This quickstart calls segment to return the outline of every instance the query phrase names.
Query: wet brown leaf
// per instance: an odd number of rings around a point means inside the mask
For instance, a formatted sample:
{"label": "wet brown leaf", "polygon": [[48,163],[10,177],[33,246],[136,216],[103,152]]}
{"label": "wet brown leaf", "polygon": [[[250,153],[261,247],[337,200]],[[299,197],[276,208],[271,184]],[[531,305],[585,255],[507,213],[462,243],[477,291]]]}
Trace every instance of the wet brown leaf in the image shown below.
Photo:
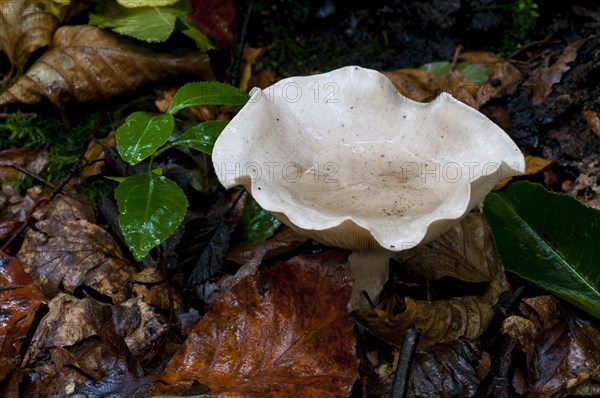
{"label": "wet brown leaf", "polygon": [[348,396],[358,371],[353,329],[345,314],[351,290],[351,281],[347,264],[347,253],[329,252],[320,254],[299,256],[269,268],[263,273],[246,278],[228,293],[215,301],[162,373],[155,377],[160,381],[153,384],[154,393],[178,394],[198,383],[210,387],[207,397],[227,396],[248,397],[321,397]]}
{"label": "wet brown leaf", "polygon": [[553,86],[561,81],[562,75],[570,69],[568,65],[576,59],[578,50],[588,39],[581,39],[570,44],[561,51],[556,60],[551,64],[552,59],[556,58],[556,53],[549,54],[544,59],[541,66],[534,70],[527,84],[527,91],[531,98],[533,105],[541,104],[548,96],[552,91]]}
{"label": "wet brown leaf", "polygon": [[18,256],[26,271],[35,281],[47,297],[52,297],[58,293],[61,288],[67,292],[73,293],[78,287],[87,286],[109,297],[116,303],[121,303],[129,297],[127,283],[135,271],[109,233],[94,223],[94,216],[92,208],[65,197],[59,196],[33,215],[39,220],[32,229],[28,230]]}
{"label": "wet brown leaf", "polygon": [[21,263],[0,251],[0,372],[0,382],[19,364],[19,353],[23,342],[28,333],[37,309],[47,300],[23,269]]}
{"label": "wet brown leaf", "polygon": [[[146,304],[166,310],[170,310],[168,287],[164,280],[164,276],[160,270],[153,268],[147,268],[132,276],[132,288],[136,296],[140,298]],[[177,309],[183,305],[183,299],[181,292],[172,287],[171,292],[173,299],[173,308]]]}
{"label": "wet brown leaf", "polygon": [[167,322],[159,316],[151,306],[140,298],[132,298],[121,304],[112,308],[113,314],[112,320],[116,331],[124,340],[131,353],[136,356],[144,356],[150,352],[153,347],[159,344],[163,336],[167,330]]}
{"label": "wet brown leaf", "polygon": [[53,34],[64,14],[65,2],[50,0],[22,0],[18,1],[6,0],[0,0],[0,50],[4,51],[12,65],[17,68],[24,66],[32,52],[49,44]]}
{"label": "wet brown leaf", "polygon": [[56,31],[51,46],[16,83],[0,95],[0,106],[12,103],[35,104],[46,98],[59,108],[64,109],[68,102],[74,101],[83,103],[100,101],[137,88],[148,82],[158,80],[167,76],[185,73],[194,75],[203,80],[214,80],[207,54],[193,53],[180,57],[164,54],[158,54],[111,33],[89,25],[63,26]]}
{"label": "wet brown leaf", "polygon": [[413,325],[422,333],[418,345],[418,350],[424,350],[440,343],[452,342],[462,337],[476,339],[487,329],[494,316],[493,308],[502,292],[507,291],[509,287],[503,272],[499,272],[483,296],[469,296],[452,298],[447,300],[429,301],[414,300],[408,296],[405,300],[406,308],[402,313],[392,316],[385,311],[378,309],[359,309],[350,314],[352,320],[366,328],[376,336],[387,342],[398,346],[402,346],[403,332],[408,326]]}
{"label": "wet brown leaf", "polygon": [[4,181],[19,180],[23,180],[26,176],[10,165],[13,164],[19,166],[35,174],[39,174],[44,169],[47,164],[49,159],[49,155],[47,150],[36,150],[29,148],[20,148],[16,149],[7,149],[0,152],[0,180]]}
{"label": "wet brown leaf", "polygon": [[242,243],[232,246],[227,254],[226,259],[233,261],[239,264],[244,264],[256,257],[257,254],[262,253],[260,260],[261,261],[296,249],[308,241],[308,238],[287,227],[282,227],[273,237],[261,242],[253,243]]}
{"label": "wet brown leaf", "polygon": [[106,148],[114,147],[116,144],[116,131],[112,130],[107,137],[99,139],[98,141],[90,141],[90,142],[84,154],[84,158],[89,164],[82,170],[81,175],[84,178],[101,175],[109,175],[106,158]]}
{"label": "wet brown leaf", "polygon": [[201,30],[215,40],[217,48],[223,48],[232,46],[235,40],[237,24],[237,9],[235,0],[191,0],[190,3],[193,7],[193,12],[189,17],[190,21],[196,25]]}
{"label": "wet brown leaf", "polygon": [[501,266],[487,223],[483,215],[477,212],[471,212],[459,223],[453,226],[449,231],[430,243],[400,252],[394,256],[401,266],[407,268],[409,272],[426,278],[430,280],[437,280],[447,276],[469,282],[491,282],[497,274]]}
{"label": "wet brown leaf", "polygon": [[26,220],[35,203],[38,199],[41,192],[40,187],[33,187],[27,190],[26,196],[22,196],[12,185],[6,184],[2,184],[0,188],[0,239],[8,237]]}

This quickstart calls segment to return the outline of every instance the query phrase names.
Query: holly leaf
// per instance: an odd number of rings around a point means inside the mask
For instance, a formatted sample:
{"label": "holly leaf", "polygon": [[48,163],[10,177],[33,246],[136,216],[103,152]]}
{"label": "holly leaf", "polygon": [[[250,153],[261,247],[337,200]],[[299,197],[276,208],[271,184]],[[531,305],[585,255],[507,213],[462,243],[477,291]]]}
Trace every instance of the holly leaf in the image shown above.
{"label": "holly leaf", "polygon": [[175,231],[182,221],[187,211],[188,203],[184,193],[174,182],[162,176],[148,172],[129,177],[120,183],[115,192],[119,213],[119,222],[122,233],[135,258],[139,261],[153,248],[165,240]]}

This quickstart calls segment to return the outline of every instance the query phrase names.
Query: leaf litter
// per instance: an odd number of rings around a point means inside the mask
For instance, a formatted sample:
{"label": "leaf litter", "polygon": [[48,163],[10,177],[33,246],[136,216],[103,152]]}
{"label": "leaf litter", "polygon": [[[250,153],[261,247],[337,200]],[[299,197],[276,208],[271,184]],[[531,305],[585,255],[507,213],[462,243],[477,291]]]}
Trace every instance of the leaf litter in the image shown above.
{"label": "leaf litter", "polygon": [[[321,246],[311,246],[290,230],[282,229],[272,238],[252,244],[240,244],[238,224],[244,201],[224,224],[222,215],[209,214],[214,225],[228,225],[228,242],[215,244],[199,280],[217,287],[205,316],[189,305],[190,296],[181,296],[183,281],[177,269],[170,269],[171,281],[154,268],[135,269],[131,260],[121,252],[115,241],[107,241],[93,214],[58,196],[59,207],[76,209],[70,217],[48,208],[35,213],[36,224],[27,234],[19,256],[39,290],[28,279],[7,279],[7,295],[25,288],[28,301],[23,318],[17,305],[7,300],[6,308],[13,313],[2,350],[2,361],[8,362],[0,394],[10,396],[43,392],[47,397],[67,393],[145,397],[148,389],[178,393],[207,393],[211,396],[261,396],[276,383],[275,396],[289,396],[290,389],[302,389],[306,396],[348,396],[357,374],[354,334],[344,315],[343,292],[348,290],[342,253],[330,252],[303,256],[272,266],[272,262],[294,253],[321,250]],[[598,395],[598,322],[547,296],[522,299],[517,290],[508,305],[505,298],[511,294],[481,216],[475,212],[438,241],[398,256],[397,261],[411,278],[417,278],[421,297],[401,287],[380,308],[369,310],[372,333],[391,344],[369,342],[369,350],[361,359],[361,384],[372,386],[371,395],[389,395],[396,362],[398,338],[406,324],[421,322],[422,341],[409,378],[410,396],[508,396],[516,394],[533,396]],[[593,204],[600,193],[593,190],[597,165],[593,157],[584,157],[597,147],[597,101],[580,90],[593,68],[589,61],[597,37],[551,46],[527,67],[489,53],[469,52],[459,54],[458,61],[485,67],[493,73],[480,87],[457,70],[437,78],[419,69],[401,69],[386,73],[406,96],[423,101],[434,99],[443,90],[489,115],[538,157],[528,157],[529,178],[556,181],[556,170],[566,165],[574,171],[564,189]],[[20,101],[36,102],[46,98],[64,110],[72,99],[91,103],[134,88],[147,81],[124,70],[123,74],[97,73],[111,91],[70,92],[69,84],[79,81],[81,71],[65,72],[55,69],[63,98],[48,90],[48,81],[36,80],[36,71],[51,72],[53,67],[86,56],[70,41],[80,27],[70,27],[70,35],[58,32],[44,56],[51,69],[36,65],[13,87],[0,96],[3,105]],[[263,372],[243,373],[266,360],[282,360],[281,350],[290,346],[285,333],[272,334],[287,324],[307,339],[294,363],[299,369],[270,367]],[[481,294],[427,299],[429,282],[461,280]],[[127,64],[131,59],[153,69],[156,65],[145,54],[118,39],[114,48],[123,56],[117,61],[91,51],[94,60]],[[307,314],[331,314],[321,332],[330,337],[311,347]],[[259,81],[265,73],[260,62],[253,60],[245,80]],[[36,246],[60,253],[60,265],[50,271],[50,260]],[[557,123],[572,106],[580,107],[580,120]],[[224,108],[198,109],[199,118],[215,119]],[[168,342],[161,346],[171,310],[175,312]],[[229,30],[215,31],[219,46],[231,39]],[[6,214],[20,213],[22,224],[33,202],[27,198],[21,210]],[[315,288],[329,283],[334,273],[338,279],[327,292]],[[224,27],[209,20],[195,23],[217,30]],[[184,358],[206,370],[202,375],[183,362]],[[94,261],[81,261],[81,247]],[[119,276],[100,278],[102,269]],[[15,353],[26,354],[26,363],[20,363]],[[208,77],[213,77],[206,64],[199,63]],[[224,14],[218,17],[231,24],[232,16]],[[64,58],[57,57],[57,49],[71,54]],[[114,86],[120,77],[131,84]],[[17,192],[4,196],[17,202]],[[243,346],[246,356],[234,355]],[[300,281],[306,271],[312,279]],[[10,190],[3,184],[3,195]]]}

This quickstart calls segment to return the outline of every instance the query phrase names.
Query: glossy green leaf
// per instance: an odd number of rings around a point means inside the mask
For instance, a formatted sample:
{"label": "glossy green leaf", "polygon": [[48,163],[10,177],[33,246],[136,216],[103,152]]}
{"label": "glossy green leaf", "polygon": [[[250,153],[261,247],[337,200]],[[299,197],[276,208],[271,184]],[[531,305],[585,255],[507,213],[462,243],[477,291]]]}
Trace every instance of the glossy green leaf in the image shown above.
{"label": "glossy green leaf", "polygon": [[518,274],[600,319],[600,235],[600,212],[581,203],[571,196],[550,192],[540,185],[526,182],[510,184],[504,191],[490,193],[484,201],[483,211],[490,225],[496,246],[506,269]]}
{"label": "glossy green leaf", "polygon": [[442,62],[435,62],[426,64],[421,66],[421,70],[422,69],[433,75],[438,77],[447,74],[451,69],[452,64],[450,62],[444,61],[440,61]]}
{"label": "glossy green leaf", "polygon": [[205,153],[211,155],[216,140],[223,130],[227,125],[227,122],[215,120],[201,123],[191,128],[176,139],[173,143],[175,145],[184,145]]}
{"label": "glossy green leaf", "polygon": [[125,7],[131,8],[152,6],[155,7],[161,7],[175,4],[180,0],[116,0],[119,4]]}
{"label": "glossy green leaf", "polygon": [[281,222],[267,211],[263,209],[252,197],[249,197],[245,204],[244,213],[240,221],[240,225],[242,229],[242,240],[248,242],[259,242],[270,237],[281,224]]}
{"label": "glossy green leaf", "polygon": [[224,83],[216,82],[196,82],[186,84],[180,88],[174,97],[168,111],[169,113],[173,113],[181,109],[192,106],[207,105],[241,105],[246,103],[249,98],[248,94],[233,86]]}
{"label": "glossy green leaf", "polygon": [[491,76],[492,72],[489,68],[476,64],[462,63],[457,64],[457,70],[470,80],[476,85],[479,86],[485,83]]}
{"label": "glossy green leaf", "polygon": [[123,159],[130,164],[134,165],[154,153],[158,148],[166,143],[173,131],[174,127],[174,117],[170,114],[164,114],[156,115],[143,112],[136,112],[127,117],[123,125],[118,128],[117,133],[117,148],[119,153]]}
{"label": "glossy green leaf", "polygon": [[162,176],[149,172],[132,176],[121,182],[114,192],[119,211],[119,222],[122,233],[135,258],[139,261],[152,249],[168,238],[178,227],[186,214],[188,203],[184,193],[174,182]]}
{"label": "glossy green leaf", "polygon": [[[149,0],[140,1],[136,0],[123,0],[124,6],[113,0],[100,1],[94,13],[89,14],[89,24],[104,28],[108,28],[119,34],[129,36],[147,42],[164,42],[170,37],[176,27],[177,21],[181,21],[185,25],[188,15],[192,10],[188,0],[181,0],[175,3],[168,1],[153,2]],[[196,30],[194,40],[202,45],[200,49],[204,51],[214,48],[209,39],[201,32]],[[185,30],[193,30],[193,26],[187,26]],[[148,6],[141,6],[144,4],[153,4]]]}

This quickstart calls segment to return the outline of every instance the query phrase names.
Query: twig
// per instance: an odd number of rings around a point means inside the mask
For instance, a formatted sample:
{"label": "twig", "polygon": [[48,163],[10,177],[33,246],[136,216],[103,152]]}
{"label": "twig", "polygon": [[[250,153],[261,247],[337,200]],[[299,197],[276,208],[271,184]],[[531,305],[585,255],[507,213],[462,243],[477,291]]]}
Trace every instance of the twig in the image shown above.
{"label": "twig", "polygon": [[0,247],[0,251],[5,252],[12,242],[29,227],[31,223],[31,219],[36,210],[46,204],[49,200],[42,198],[35,203],[29,213],[24,223],[17,229],[12,233],[10,238]]}
{"label": "twig", "polygon": [[412,324],[404,331],[404,339],[398,360],[396,371],[392,385],[392,390],[390,396],[392,398],[405,398],[408,391],[408,381],[409,371],[419,338],[419,333]]}
{"label": "twig", "polygon": [[[20,172],[42,184],[55,191],[57,188],[55,185],[36,174],[32,172],[26,168],[13,161],[0,160],[0,167],[9,167],[14,169]],[[59,193],[69,196],[71,196],[69,193],[61,189]]]}
{"label": "twig", "polygon": [[453,55],[451,66],[451,70],[455,70],[458,60],[460,54],[464,48],[465,47],[461,44],[455,48],[455,51]]}
{"label": "twig", "polygon": [[240,70],[241,59],[243,55],[243,51],[244,45],[249,23],[249,21],[253,6],[253,1],[251,1],[247,9],[240,33],[239,43],[238,44],[235,58],[232,67],[232,71],[230,81],[231,86],[237,86],[239,82]]}

